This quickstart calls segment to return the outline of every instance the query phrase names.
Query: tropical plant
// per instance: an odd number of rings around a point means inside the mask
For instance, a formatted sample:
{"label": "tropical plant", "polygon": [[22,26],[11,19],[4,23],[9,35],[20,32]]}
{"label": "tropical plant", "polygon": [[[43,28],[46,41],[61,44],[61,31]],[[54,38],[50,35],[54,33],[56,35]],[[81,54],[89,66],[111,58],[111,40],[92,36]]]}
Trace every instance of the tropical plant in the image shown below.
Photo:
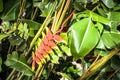
{"label": "tropical plant", "polygon": [[[4,80],[62,80],[102,80],[120,80],[120,67],[119,63],[120,59],[119,55],[120,47],[120,37],[119,26],[120,20],[119,16],[120,12],[120,1],[114,0],[14,0],[0,0],[0,20],[1,18],[0,28],[0,78]],[[2,74],[6,74],[2,76]]]}

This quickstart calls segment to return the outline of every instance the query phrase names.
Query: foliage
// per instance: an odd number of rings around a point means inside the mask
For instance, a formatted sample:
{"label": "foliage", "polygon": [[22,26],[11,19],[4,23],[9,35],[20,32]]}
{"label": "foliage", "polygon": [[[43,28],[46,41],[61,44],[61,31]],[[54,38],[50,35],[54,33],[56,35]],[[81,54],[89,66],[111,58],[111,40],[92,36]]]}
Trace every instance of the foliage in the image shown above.
{"label": "foliage", "polygon": [[[0,79],[7,80],[38,80],[36,79],[45,80],[54,80],[63,79],[74,80],[78,79],[83,80],[100,80],[104,79],[113,80],[120,80],[120,67],[119,63],[120,59],[119,53],[120,49],[120,29],[119,25],[120,21],[120,1],[116,0],[14,0],[0,0],[0,74]],[[3,74],[5,76],[1,76]]]}

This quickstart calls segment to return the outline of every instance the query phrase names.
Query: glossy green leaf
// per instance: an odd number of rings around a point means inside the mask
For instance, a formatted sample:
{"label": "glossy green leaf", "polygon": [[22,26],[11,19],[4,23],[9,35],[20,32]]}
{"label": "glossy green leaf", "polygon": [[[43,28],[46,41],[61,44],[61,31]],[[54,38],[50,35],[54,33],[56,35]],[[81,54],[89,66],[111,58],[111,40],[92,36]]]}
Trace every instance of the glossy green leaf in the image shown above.
{"label": "glossy green leaf", "polygon": [[0,0],[0,12],[4,11],[3,10],[3,2],[4,1]]}
{"label": "glossy green leaf", "polygon": [[5,62],[6,65],[14,69],[23,73],[24,75],[31,76],[33,75],[33,73],[31,69],[25,62],[26,62],[25,59],[24,55],[21,55],[19,59],[18,54],[17,52],[13,52],[12,54],[8,54],[7,59]]}
{"label": "glossy green leaf", "polygon": [[0,72],[2,71],[2,67],[1,69],[2,63],[2,58],[0,56]]}
{"label": "glossy green leaf", "polygon": [[20,3],[19,0],[14,0],[16,1],[12,0],[10,0],[5,3],[4,11],[1,18],[4,20],[13,20],[17,19],[19,11],[19,7]]}
{"label": "glossy green leaf", "polygon": [[92,21],[91,22],[91,18],[86,18],[82,20],[77,22],[71,26],[70,31],[71,31],[70,34],[69,39],[70,37],[70,45],[69,43],[71,51],[71,52],[75,58],[77,58],[82,57],[86,55],[95,47],[98,42],[99,38],[99,34]]}
{"label": "glossy green leaf", "polygon": [[102,0],[103,3],[109,8],[113,8],[115,5],[116,4],[112,1],[114,0]]}
{"label": "glossy green leaf", "polygon": [[6,34],[2,33],[4,34],[0,34],[0,41],[10,35],[11,34]]}

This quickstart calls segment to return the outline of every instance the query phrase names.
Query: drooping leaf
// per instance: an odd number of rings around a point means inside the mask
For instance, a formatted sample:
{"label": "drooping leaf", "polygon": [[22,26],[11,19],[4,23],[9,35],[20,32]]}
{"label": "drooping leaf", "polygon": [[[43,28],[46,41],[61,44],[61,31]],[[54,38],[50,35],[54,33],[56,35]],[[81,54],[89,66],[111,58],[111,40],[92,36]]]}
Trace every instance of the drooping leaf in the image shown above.
{"label": "drooping leaf", "polygon": [[25,58],[22,54],[19,59],[18,54],[17,52],[13,52],[12,54],[8,54],[7,59],[5,62],[6,65],[16,70],[21,72],[25,75],[30,76],[32,76],[33,73],[30,67],[25,63],[26,61],[25,62]]}
{"label": "drooping leaf", "polygon": [[3,2],[4,1],[0,0],[0,12],[4,11],[3,10]]}
{"label": "drooping leaf", "polygon": [[71,52],[73,55],[73,56],[77,58],[82,57],[88,54],[95,46],[98,42],[99,38],[99,34],[92,21],[91,22],[91,18],[86,18],[82,20],[77,22],[71,26],[70,30],[71,32],[70,33],[70,37],[69,35],[70,39],[70,45],[69,43],[71,51]]}
{"label": "drooping leaf", "polygon": [[19,7],[20,3],[19,0],[14,0],[16,1],[12,0],[11,1],[7,1],[5,4],[4,11],[1,18],[4,20],[13,20],[17,19],[19,11]]}
{"label": "drooping leaf", "polygon": [[113,8],[115,5],[116,4],[112,1],[114,0],[102,0],[103,3],[109,8]]}
{"label": "drooping leaf", "polygon": [[6,34],[2,33],[4,34],[0,34],[0,41],[10,35],[11,34]]}
{"label": "drooping leaf", "polygon": [[2,70],[1,66],[2,64],[2,58],[0,56],[0,73]]}

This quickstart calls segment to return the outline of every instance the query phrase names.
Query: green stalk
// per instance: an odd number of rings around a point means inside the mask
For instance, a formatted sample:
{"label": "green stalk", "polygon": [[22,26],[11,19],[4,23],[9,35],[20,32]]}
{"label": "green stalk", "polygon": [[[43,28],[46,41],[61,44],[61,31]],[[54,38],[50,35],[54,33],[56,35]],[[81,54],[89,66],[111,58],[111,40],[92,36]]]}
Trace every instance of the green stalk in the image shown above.
{"label": "green stalk", "polygon": [[112,50],[111,51],[108,55],[107,55],[102,58],[95,63],[89,67],[89,69],[78,79],[80,80],[84,80],[88,78],[89,77],[94,73],[101,67],[110,59],[113,57],[111,56],[113,56],[119,52],[120,50],[120,48],[116,48]]}
{"label": "green stalk", "polygon": [[62,22],[67,10],[69,7],[71,0],[67,0],[67,1],[64,8],[61,16],[56,26],[55,27],[54,32],[56,32],[60,27]]}
{"label": "green stalk", "polygon": [[51,30],[54,34],[55,30],[55,28],[61,15],[63,8],[65,4],[65,0],[63,0],[62,3],[62,4],[59,11],[58,11],[57,16],[55,12],[55,18],[53,22],[53,24]]}

